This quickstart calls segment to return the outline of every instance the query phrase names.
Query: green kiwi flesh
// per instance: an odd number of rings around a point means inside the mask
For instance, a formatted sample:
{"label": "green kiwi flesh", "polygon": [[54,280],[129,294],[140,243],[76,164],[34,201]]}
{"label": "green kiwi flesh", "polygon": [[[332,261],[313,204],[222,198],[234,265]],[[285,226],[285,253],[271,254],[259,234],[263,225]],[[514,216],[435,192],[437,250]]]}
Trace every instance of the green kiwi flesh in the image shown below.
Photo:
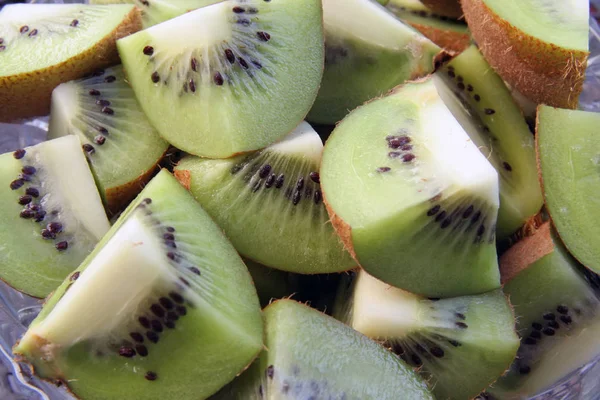
{"label": "green kiwi flesh", "polygon": [[600,196],[600,179],[597,174],[600,157],[600,139],[597,134],[600,123],[600,115],[596,113],[558,109],[541,105],[538,109],[537,132],[537,153],[547,208],[558,233],[568,249],[582,264],[596,272],[600,273],[600,229],[594,217],[598,211],[598,200]]}
{"label": "green kiwi flesh", "polygon": [[346,114],[366,101],[382,95],[395,86],[408,80],[427,75],[434,69],[434,57],[440,52],[440,48],[409,26],[397,19],[391,13],[371,0],[323,0],[325,35],[325,70],[318,96],[307,118],[311,122],[323,124],[333,124],[341,120]]}
{"label": "green kiwi flesh", "polygon": [[515,321],[510,305],[500,289],[480,295],[458,297],[433,301],[390,286],[369,275],[361,270],[354,279],[345,279],[340,286],[334,316],[372,339],[385,341],[385,345],[418,371],[429,384],[436,398],[464,400],[476,396],[502,375],[513,361],[519,346],[519,339],[514,329]]}
{"label": "green kiwi flesh", "polygon": [[146,187],[115,224],[96,249],[47,301],[39,316],[34,321],[13,351],[34,366],[36,374],[43,378],[63,381],[80,399],[182,399],[205,398],[213,394],[249,365],[262,348],[263,330],[259,302],[248,272],[238,255],[217,226],[188,193],[167,171],[163,170]]}
{"label": "green kiwi flesh", "polygon": [[67,137],[44,142],[35,146],[0,155],[0,200],[3,204],[0,215],[4,227],[0,232],[0,242],[5,248],[0,253],[0,278],[16,289],[36,297],[45,297],[59,285],[86,257],[110,227],[91,173],[82,152],[79,138]]}
{"label": "green kiwi flesh", "polygon": [[430,297],[447,297],[488,292],[500,286],[495,244],[495,228],[498,206],[498,177],[496,171],[479,150],[443,102],[433,78],[395,88],[388,96],[368,103],[349,114],[336,128],[325,145],[321,167],[321,184],[326,205],[335,228],[359,264],[372,275],[394,286]]}
{"label": "green kiwi flesh", "polygon": [[359,400],[397,400],[400,393],[403,400],[434,399],[425,384],[405,363],[379,345],[336,320],[306,306],[291,300],[278,300],[264,310],[266,329],[266,349],[249,370],[222,391],[213,400],[286,400],[309,399]]}
{"label": "green kiwi flesh", "polygon": [[265,147],[291,132],[302,120],[314,101],[323,72],[323,37],[321,0],[307,0],[266,2],[262,0],[227,0],[185,14],[118,41],[117,46],[130,83],[146,115],[162,136],[173,145],[189,153],[201,156],[222,158]]}
{"label": "green kiwi flesh", "polygon": [[168,148],[168,143],[163,140],[149,122],[138,104],[133,91],[125,81],[122,68],[119,66],[97,72],[90,77],[62,84],[53,91],[48,137],[53,138],[71,134],[78,136],[82,143],[82,150],[86,155],[105,204],[113,211],[118,211],[124,204],[128,204],[138,193],[145,181],[145,176],[152,172],[154,168]]}
{"label": "green kiwi flesh", "polygon": [[181,160],[175,169],[175,173],[179,180],[190,189],[192,194],[223,229],[238,251],[244,256],[269,267],[292,272],[308,274],[336,272],[352,269],[356,264],[344,249],[330,222],[322,197],[318,172],[323,146],[320,137],[308,123],[304,122],[283,140],[260,151],[228,159],[212,160],[189,156]]}

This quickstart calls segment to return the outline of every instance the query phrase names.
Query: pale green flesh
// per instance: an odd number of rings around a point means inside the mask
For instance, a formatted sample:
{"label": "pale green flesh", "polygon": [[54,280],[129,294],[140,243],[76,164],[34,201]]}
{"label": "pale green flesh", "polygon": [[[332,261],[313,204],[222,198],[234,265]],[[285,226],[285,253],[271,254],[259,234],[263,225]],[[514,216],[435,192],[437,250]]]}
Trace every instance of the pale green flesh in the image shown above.
{"label": "pale green flesh", "polygon": [[600,160],[600,138],[597,133],[600,122],[600,115],[589,112],[564,110],[541,106],[538,112],[537,140],[539,161],[545,194],[546,205],[559,234],[569,251],[583,264],[596,272],[600,272],[600,229],[596,217],[600,204],[600,177],[598,173],[598,164]]}
{"label": "pale green flesh", "polygon": [[[321,184],[330,213],[334,213],[350,227],[352,244],[358,263],[371,274],[395,286],[432,297],[443,297],[485,292],[500,287],[494,240],[494,232],[498,203],[498,182],[496,173],[443,103],[432,80],[419,83],[408,84],[386,97],[369,103],[353,112],[340,123],[326,144],[321,165]],[[386,140],[387,135],[409,135],[413,149],[400,154],[414,154],[416,159],[404,163],[402,157],[391,158],[388,153],[393,151]],[[438,212],[426,215],[438,204]],[[387,172],[377,172],[382,167],[392,168]],[[467,212],[470,205],[474,206],[472,213]]]}
{"label": "pale green flesh", "polygon": [[542,41],[569,49],[587,51],[589,47],[588,33],[589,29],[589,0],[562,0],[558,1],[536,0],[482,0],[492,11],[518,29]]}
{"label": "pale green flesh", "polygon": [[311,122],[330,124],[340,121],[346,114],[366,101],[383,94],[395,86],[413,78],[426,75],[433,70],[433,59],[440,50],[437,46],[412,28],[398,20],[388,11],[369,0],[323,0],[326,45],[324,78],[316,100],[307,118]]}
{"label": "pale green flesh", "polygon": [[[238,1],[229,0],[198,9],[118,41],[119,52],[130,82],[143,109],[151,122],[163,137],[178,148],[195,155],[220,158],[265,147],[293,130],[306,114],[316,95],[323,71],[323,40],[321,4],[319,0],[301,0],[290,2]],[[256,8],[257,14],[236,14],[231,10],[235,7]],[[232,65],[224,55],[227,49],[232,50],[236,59]],[[154,56],[148,56],[142,52],[146,46],[154,47]],[[271,38],[267,41],[261,40],[257,32],[267,32]],[[155,71],[160,75],[160,82],[154,84],[150,77]],[[239,18],[251,20],[249,27],[236,22]],[[223,79],[223,86],[214,82],[217,71]],[[192,54],[197,61],[196,72],[191,67]],[[195,92],[190,89],[190,80],[194,80]],[[243,68],[240,58],[247,64],[248,69]],[[260,67],[251,62],[258,61]]]}
{"label": "pale green flesh", "polygon": [[[78,269],[80,277],[73,281],[68,278],[49,300],[14,351],[27,357],[41,377],[65,379],[71,390],[84,399],[113,399],[118,398],[171,399],[206,398],[232,379],[250,363],[262,347],[262,321],[258,300],[247,270],[236,252],[210,218],[168,172],[164,171],[155,177],[117,222],[89,258]],[[138,354],[131,358],[122,357],[106,345],[106,341],[122,339],[131,331],[144,332],[136,317],[154,301],[176,287],[179,276],[191,283],[188,288],[178,289],[184,297],[187,313],[176,320],[174,329],[164,328],[156,344],[144,341],[149,353],[145,358]],[[174,227],[177,251],[163,245],[162,232],[168,226]],[[174,263],[166,255],[166,251],[176,251],[182,261]],[[156,381],[145,380],[144,376],[149,370],[159,375]],[[35,335],[50,342],[40,348]],[[149,205],[138,207],[145,197],[153,200]],[[198,276],[188,269],[195,265],[202,273]],[[104,299],[109,291],[112,298]],[[153,316],[148,310],[145,315]]]}
{"label": "pale green flesh", "polygon": [[443,30],[448,30],[466,34],[469,32],[466,24],[452,19],[435,14],[418,0],[391,0],[386,7],[400,19],[407,22],[426,26]]}
{"label": "pale green flesh", "polygon": [[[3,45],[7,48],[0,53],[0,77],[26,73],[46,68],[68,60],[90,49],[116,28],[133,8],[132,5],[93,6],[78,4],[18,4],[5,6],[0,13],[0,37],[4,39]],[[28,31],[24,33],[19,33],[22,26],[28,26]],[[72,21],[77,19],[78,23],[76,27],[71,26]],[[34,29],[39,30],[35,36],[29,36]]]}
{"label": "pale green flesh", "polygon": [[[27,148],[25,158],[16,160],[11,152],[0,156],[0,200],[3,205],[0,218],[5,227],[0,233],[0,242],[2,246],[0,253],[0,278],[17,289],[33,296],[44,297],[57,287],[71,271],[75,269],[91,251],[109,228],[109,223],[106,216],[91,173],[84,157],[80,151],[81,145],[77,137],[68,137],[46,142]],[[37,188],[41,195],[30,204],[42,204],[46,214],[43,221],[37,222],[32,219],[21,218],[19,213],[27,207],[18,203],[19,197],[24,195],[27,187]],[[11,190],[10,184],[19,177],[22,168],[27,165],[33,165],[38,169],[32,180],[16,190]],[[41,231],[51,222],[61,222],[64,230],[53,240],[42,238]],[[60,241],[68,241],[68,250],[58,251],[55,247]],[[58,210],[58,215],[52,215],[52,210]]]}

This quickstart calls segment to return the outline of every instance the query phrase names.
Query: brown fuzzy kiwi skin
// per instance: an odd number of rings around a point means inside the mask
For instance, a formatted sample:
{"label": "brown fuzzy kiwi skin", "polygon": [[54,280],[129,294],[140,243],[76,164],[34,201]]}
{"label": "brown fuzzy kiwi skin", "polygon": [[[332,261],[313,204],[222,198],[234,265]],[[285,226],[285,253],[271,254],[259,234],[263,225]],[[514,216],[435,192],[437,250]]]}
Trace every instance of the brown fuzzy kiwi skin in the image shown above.
{"label": "brown fuzzy kiwi skin", "polygon": [[528,98],[538,104],[547,104],[556,107],[573,109],[577,107],[579,96],[583,88],[588,52],[566,49],[540,40],[521,31],[496,14],[480,0],[462,0],[462,5],[469,28],[486,59],[498,74],[511,86]]}
{"label": "brown fuzzy kiwi skin", "polygon": [[119,63],[119,58],[116,47],[116,40],[136,32],[142,29],[141,12],[134,6],[117,27],[93,46],[87,50],[61,63],[37,70],[9,76],[0,77],[0,122],[10,122],[20,119],[50,114],[51,93],[55,87],[62,83],[78,79],[100,68],[105,68]]}
{"label": "brown fuzzy kiwi skin", "polygon": [[435,13],[444,16],[455,19],[461,19],[463,16],[463,12],[459,0],[421,0],[421,2]]}
{"label": "brown fuzzy kiwi skin", "polygon": [[413,22],[406,21],[412,26],[433,42],[439,46],[450,52],[458,54],[464,50],[470,45],[471,39],[469,33],[462,33],[451,30],[445,30]]}
{"label": "brown fuzzy kiwi skin", "polygon": [[191,179],[192,181],[191,172],[188,170],[175,170],[174,173],[175,178],[179,181],[179,182],[186,190],[190,191],[191,187]]}

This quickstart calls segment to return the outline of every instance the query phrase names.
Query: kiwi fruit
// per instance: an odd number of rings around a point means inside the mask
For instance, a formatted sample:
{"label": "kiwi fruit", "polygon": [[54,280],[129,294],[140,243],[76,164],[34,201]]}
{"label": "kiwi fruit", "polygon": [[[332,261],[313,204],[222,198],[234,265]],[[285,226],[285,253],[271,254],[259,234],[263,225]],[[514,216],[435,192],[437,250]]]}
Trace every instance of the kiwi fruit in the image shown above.
{"label": "kiwi fruit", "polygon": [[367,103],[349,114],[336,128],[325,145],[321,167],[321,184],[324,200],[334,227],[357,262],[370,274],[394,286],[430,297],[449,297],[487,292],[500,287],[495,242],[495,228],[499,202],[497,173],[444,103],[438,92],[438,86],[445,87],[439,79],[430,78],[395,88],[388,96]]}
{"label": "kiwi fruit", "polygon": [[296,275],[283,271],[267,267],[246,258],[244,261],[250,273],[260,301],[261,306],[264,307],[271,303],[273,300],[282,298],[293,295],[297,288],[298,281]]}
{"label": "kiwi fruit", "polygon": [[301,122],[314,101],[323,72],[323,34],[321,0],[278,1],[248,0],[227,0],[188,13],[120,40],[117,45],[128,79],[146,115],[162,136],[173,145],[189,153],[204,157],[223,158],[265,147],[288,134]]}
{"label": "kiwi fruit", "polygon": [[318,96],[307,118],[310,122],[322,124],[334,124],[339,121],[349,112],[369,99],[382,95],[395,86],[408,80],[427,75],[434,70],[434,59],[440,52],[440,48],[413,28],[394,17],[392,13],[370,0],[323,0],[325,35],[325,70]]}
{"label": "kiwi fruit", "polygon": [[449,51],[459,53],[468,47],[471,41],[470,34],[467,26],[464,21],[460,21],[437,14],[427,7],[420,0],[393,0],[388,3],[387,7],[396,17],[409,24],[422,33],[422,34],[441,47]]}
{"label": "kiwi fruit", "polygon": [[249,365],[262,348],[263,327],[258,299],[249,274],[242,261],[219,228],[168,171],[162,170],[146,187],[123,214],[95,250],[74,273],[70,275],[47,301],[43,309],[14,349],[14,353],[33,365],[36,374],[43,378],[63,382],[74,394],[83,399],[203,399],[213,394]]}
{"label": "kiwi fruit", "polygon": [[434,399],[425,384],[409,366],[379,345],[338,321],[304,305],[291,300],[280,300],[273,303],[264,310],[266,330],[265,349],[256,362],[240,377],[210,400],[296,400],[300,399],[363,400],[397,400],[400,393],[403,400]]}
{"label": "kiwi fruit", "polygon": [[113,68],[97,71],[89,77],[61,84],[52,92],[51,113],[48,137],[53,138],[71,134],[79,137],[82,143],[82,150],[86,155],[95,178],[101,195],[109,211],[114,214],[125,208],[157,170],[156,166],[169,146],[151,125],[138,104],[133,91],[125,81],[122,67],[118,66]]}
{"label": "kiwi fruit", "polygon": [[340,286],[334,316],[369,337],[381,341],[404,361],[415,368],[425,378],[437,399],[455,399],[460,400],[472,398],[484,390],[507,370],[516,355],[520,342],[514,328],[515,322],[512,310],[506,298],[500,289],[483,294],[438,300],[430,300],[390,286],[360,270],[354,279],[346,277]]}
{"label": "kiwi fruit", "polygon": [[491,392],[501,398],[523,398],[535,395],[593,359],[600,351],[600,296],[599,278],[581,267],[567,251],[551,228],[551,222],[546,222],[532,235],[521,240],[500,258],[500,263],[505,293],[509,296],[517,318],[517,329],[521,339],[519,353],[508,374],[499,381]]}
{"label": "kiwi fruit", "polygon": [[244,256],[269,267],[297,273],[312,274],[345,271],[357,265],[344,249],[330,222],[322,197],[320,185],[319,168],[323,146],[320,137],[308,123],[302,122],[287,138],[260,151],[227,159],[205,159],[189,156],[182,159],[175,169],[176,176],[224,230],[238,251]]}
{"label": "kiwi fruit", "polygon": [[536,103],[566,108],[577,108],[578,98],[582,90],[589,51],[588,37],[589,31],[589,0],[556,1],[536,0],[463,0],[462,5],[467,22],[474,38],[480,45],[483,53],[490,64],[504,80],[519,92]]}
{"label": "kiwi fruit", "polygon": [[0,105],[0,122],[9,122],[17,119],[49,114],[52,90],[61,83],[79,78],[97,69],[118,63],[118,56],[115,43],[118,39],[141,29],[141,18],[139,12],[131,5],[94,6],[81,4],[15,4],[4,7],[0,12]]}
{"label": "kiwi fruit", "polygon": [[6,227],[0,231],[0,242],[5,248],[0,254],[0,278],[16,289],[35,297],[44,297],[57,287],[85,258],[109,229],[109,224],[91,173],[81,150],[81,143],[77,137],[65,137],[0,155],[0,199],[3,205],[0,219]]}

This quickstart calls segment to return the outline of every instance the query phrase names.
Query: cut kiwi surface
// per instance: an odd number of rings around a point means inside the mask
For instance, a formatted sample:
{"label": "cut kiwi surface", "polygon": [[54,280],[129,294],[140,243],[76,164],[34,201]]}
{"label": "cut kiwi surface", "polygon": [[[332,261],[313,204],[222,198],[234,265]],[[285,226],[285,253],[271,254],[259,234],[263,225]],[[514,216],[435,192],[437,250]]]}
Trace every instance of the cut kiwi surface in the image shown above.
{"label": "cut kiwi surface", "polygon": [[79,138],[67,137],[41,143],[35,146],[0,155],[0,199],[2,206],[0,219],[5,226],[0,232],[0,241],[4,249],[0,254],[0,278],[15,288],[27,294],[38,297],[44,297],[57,287],[85,258],[108,230],[109,224],[91,173],[82,152]]}
{"label": "cut kiwi surface", "polygon": [[108,209],[113,213],[120,211],[134,198],[156,170],[156,166],[169,146],[151,125],[138,104],[133,91],[125,81],[121,66],[98,71],[91,76],[83,79],[62,84],[54,90],[52,96],[51,114],[48,137],[52,138],[71,134],[79,137],[82,143],[82,149],[88,159],[102,197]]}
{"label": "cut kiwi surface", "polygon": [[333,315],[360,332],[376,340],[381,340],[407,363],[415,367],[428,383],[438,399],[467,399],[476,396],[504,373],[512,362],[519,346],[519,339],[514,329],[515,321],[511,308],[504,294],[498,289],[485,294],[432,301],[387,285],[361,270],[354,279],[346,278],[341,284]]}
{"label": "cut kiwi surface", "polygon": [[600,228],[595,217],[600,203],[600,178],[598,174],[598,164],[600,160],[600,139],[597,134],[600,123],[600,114],[588,112],[559,109],[541,105],[538,109],[537,132],[537,155],[547,208],[559,234],[568,249],[582,264],[598,273],[600,272]]}
{"label": "cut kiwi surface", "polygon": [[291,300],[280,300],[272,304],[264,310],[266,333],[265,350],[251,368],[217,395],[214,400],[249,400],[258,399],[279,400],[314,399],[357,400],[397,400],[399,395],[403,400],[434,399],[425,384],[406,364],[379,345],[336,320],[306,306]]}
{"label": "cut kiwi surface", "polygon": [[314,101],[323,72],[323,34],[321,0],[280,1],[266,2],[262,0],[228,0],[204,7],[142,31],[118,42],[119,52],[129,80],[143,109],[151,122],[163,137],[178,148],[195,155],[221,158],[265,147],[288,134],[301,122]]}
{"label": "cut kiwi surface", "polygon": [[115,40],[141,29],[141,18],[139,12],[131,5],[94,6],[79,4],[16,4],[4,7],[0,12],[0,105],[0,121],[8,122],[16,119],[48,114],[50,107],[51,92],[60,83],[79,78],[98,68],[102,68],[118,62]]}
{"label": "cut kiwi surface", "polygon": [[576,108],[583,85],[589,47],[588,43],[589,21],[589,0],[548,1],[544,0],[462,0],[462,6],[469,26],[475,40],[479,43],[486,58],[500,76],[518,91],[538,104],[545,104],[566,108]]}
{"label": "cut kiwi surface", "polygon": [[394,15],[371,0],[323,0],[325,35],[325,70],[318,96],[307,118],[311,122],[323,124],[333,124],[339,121],[349,112],[366,101],[383,94],[397,85],[411,79],[426,75],[434,70],[434,57],[440,52],[439,47],[411,27],[394,17]]}
{"label": "cut kiwi surface", "polygon": [[356,264],[344,249],[330,222],[322,197],[318,172],[323,146],[320,137],[308,123],[303,122],[287,137],[263,150],[229,159],[215,160],[186,157],[175,167],[175,174],[182,183],[190,189],[193,195],[223,229],[238,251],[244,256],[267,266],[292,272],[308,274],[337,272],[354,268]]}
{"label": "cut kiwi surface", "polygon": [[399,87],[386,97],[370,102],[354,111],[338,125],[325,146],[321,168],[321,183],[326,205],[335,228],[359,264],[371,274],[386,282],[403,289],[431,297],[446,297],[487,292],[500,286],[495,244],[495,228],[498,209],[498,175],[443,102],[433,78]]}
{"label": "cut kiwi surface", "polygon": [[216,225],[194,200],[167,171],[162,171],[150,183],[119,219],[101,243],[76,271],[56,290],[13,351],[34,365],[36,373],[44,378],[64,381],[77,396],[84,399],[180,399],[205,398],[213,394],[250,364],[262,347],[263,328],[258,299],[249,274],[242,261]]}

